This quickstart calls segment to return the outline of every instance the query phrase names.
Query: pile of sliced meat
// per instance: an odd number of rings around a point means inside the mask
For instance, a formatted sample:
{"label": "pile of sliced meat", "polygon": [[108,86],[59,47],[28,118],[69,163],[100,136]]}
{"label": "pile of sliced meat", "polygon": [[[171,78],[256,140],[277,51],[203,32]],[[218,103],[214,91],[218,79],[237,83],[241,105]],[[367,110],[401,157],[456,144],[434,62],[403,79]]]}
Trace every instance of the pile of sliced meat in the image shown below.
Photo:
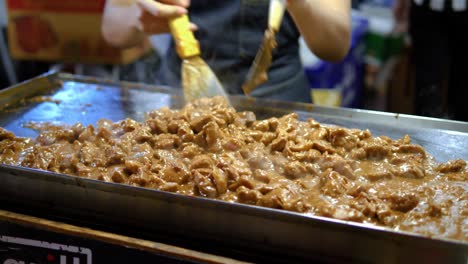
{"label": "pile of sliced meat", "polygon": [[287,210],[313,215],[372,224],[439,237],[468,241],[468,172],[465,160],[455,160],[439,165],[421,146],[413,144],[408,136],[395,140],[382,136],[373,136],[369,131],[322,125],[313,120],[300,121],[294,113],[282,117],[257,120],[253,112],[237,112],[221,98],[199,100],[187,105],[182,110],[161,109],[148,113],[144,123],[128,119],[117,122],[102,120],[95,126],[84,126],[79,123],[72,126],[34,125],[41,133],[36,139],[22,138],[0,128],[0,163],[34,168],[105,181],[157,189],[164,191]]}

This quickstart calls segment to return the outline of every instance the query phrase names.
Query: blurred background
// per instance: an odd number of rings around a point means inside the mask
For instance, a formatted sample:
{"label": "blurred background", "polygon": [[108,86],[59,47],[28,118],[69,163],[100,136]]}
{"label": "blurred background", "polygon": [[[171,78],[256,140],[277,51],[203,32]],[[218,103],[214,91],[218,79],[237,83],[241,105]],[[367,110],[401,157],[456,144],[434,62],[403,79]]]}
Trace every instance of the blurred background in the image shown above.
{"label": "blurred background", "polygon": [[[104,1],[75,1],[82,4],[76,13],[64,15],[59,13],[47,17],[47,23],[38,16],[34,16],[38,11],[33,5],[30,10],[20,9],[22,1],[8,1],[15,4],[6,5],[7,0],[0,0],[0,24],[1,28],[0,49],[0,88],[5,88],[53,69],[74,73],[118,80],[152,83],[158,84],[157,72],[160,58],[166,51],[170,36],[164,35],[152,37],[146,45],[129,50],[118,50],[107,45],[100,35],[100,18]],[[412,51],[411,41],[405,32],[395,31],[395,21],[392,9],[394,0],[368,0],[364,1],[353,1],[352,22],[352,45],[346,58],[338,63],[328,63],[317,58],[307,49],[302,40],[301,53],[303,68],[310,83],[310,95],[316,104],[328,106],[358,108],[413,114],[414,108],[413,67],[409,58]],[[53,25],[71,23],[76,24],[75,29],[69,31],[69,36],[65,34],[56,34],[46,23]],[[72,31],[81,32],[84,40],[72,39]],[[71,39],[58,47],[53,47],[59,38]],[[21,34],[21,27],[26,28],[27,35]],[[18,13],[22,14],[22,19],[14,19]],[[90,45],[97,46],[90,49]]]}

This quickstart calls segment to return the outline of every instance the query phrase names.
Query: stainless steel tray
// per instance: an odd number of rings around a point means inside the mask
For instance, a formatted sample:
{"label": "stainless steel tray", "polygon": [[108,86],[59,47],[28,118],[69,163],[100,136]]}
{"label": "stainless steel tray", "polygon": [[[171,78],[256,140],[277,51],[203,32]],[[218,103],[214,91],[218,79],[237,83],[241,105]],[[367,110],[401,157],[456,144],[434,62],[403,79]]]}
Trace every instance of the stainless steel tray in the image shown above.
{"label": "stainless steel tray", "polygon": [[[156,232],[164,230],[178,236],[217,242],[237,247],[246,247],[263,252],[285,254],[302,258],[380,263],[413,262],[466,263],[468,259],[468,243],[423,237],[418,235],[399,232],[384,228],[324,218],[307,216],[296,213],[193,197],[51,173],[31,169],[0,165],[0,200],[6,203],[47,210],[58,214],[83,217],[104,223],[115,223]],[[92,78],[52,72],[0,92],[0,125],[20,136],[35,136],[36,132],[23,127],[24,123],[31,121],[53,121],[69,123],[95,124],[101,117],[117,121],[128,117],[142,121],[145,112],[164,106],[181,107],[183,103],[180,92],[174,89],[129,83],[115,83]],[[460,157],[468,161],[468,123],[360,110],[320,107],[311,105],[246,99],[242,97],[232,97],[231,102],[237,110],[253,110],[259,118],[277,116],[295,111],[303,119],[312,117],[320,122],[363,129],[369,128],[374,135],[386,135],[392,138],[400,138],[406,134],[410,135],[414,142],[423,146],[440,162]]]}

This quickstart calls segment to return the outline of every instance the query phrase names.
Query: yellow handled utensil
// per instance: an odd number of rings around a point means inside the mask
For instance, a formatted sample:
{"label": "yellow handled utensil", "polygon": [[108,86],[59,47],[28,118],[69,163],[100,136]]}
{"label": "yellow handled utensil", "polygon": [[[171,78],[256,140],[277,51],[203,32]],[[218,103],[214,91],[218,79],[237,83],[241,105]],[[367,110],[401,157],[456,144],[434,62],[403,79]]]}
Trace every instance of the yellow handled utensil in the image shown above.
{"label": "yellow handled utensil", "polygon": [[265,30],[263,41],[251,67],[248,72],[246,80],[243,85],[242,88],[245,94],[248,95],[257,87],[268,80],[267,72],[272,62],[272,51],[276,46],[276,33],[279,31],[286,7],[286,0],[270,0],[268,28]]}
{"label": "yellow handled utensil", "polygon": [[201,55],[199,43],[190,29],[190,22],[187,15],[183,15],[181,16],[169,19],[169,26],[175,42],[177,52],[182,61],[181,76],[182,74],[182,83],[185,99],[188,101],[204,97],[222,96],[227,98],[227,94],[215,74],[207,64],[200,56]]}

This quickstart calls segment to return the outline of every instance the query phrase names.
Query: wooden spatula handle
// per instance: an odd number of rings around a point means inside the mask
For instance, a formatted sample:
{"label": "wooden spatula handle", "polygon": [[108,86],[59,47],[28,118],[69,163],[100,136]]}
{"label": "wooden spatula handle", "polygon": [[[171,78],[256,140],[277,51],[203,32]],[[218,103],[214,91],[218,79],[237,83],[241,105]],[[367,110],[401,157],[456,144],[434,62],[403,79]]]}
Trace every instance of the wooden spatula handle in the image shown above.
{"label": "wooden spatula handle", "polygon": [[195,37],[193,33],[190,29],[190,23],[189,19],[187,15],[183,15],[178,17],[172,18],[169,19],[169,25],[170,29],[175,41],[176,47],[177,52],[180,58],[184,59],[200,55],[200,49],[198,40]]}
{"label": "wooden spatula handle", "polygon": [[281,22],[283,18],[286,6],[286,0],[270,0],[269,13],[269,27],[271,28],[276,32],[278,32],[281,25]]}

